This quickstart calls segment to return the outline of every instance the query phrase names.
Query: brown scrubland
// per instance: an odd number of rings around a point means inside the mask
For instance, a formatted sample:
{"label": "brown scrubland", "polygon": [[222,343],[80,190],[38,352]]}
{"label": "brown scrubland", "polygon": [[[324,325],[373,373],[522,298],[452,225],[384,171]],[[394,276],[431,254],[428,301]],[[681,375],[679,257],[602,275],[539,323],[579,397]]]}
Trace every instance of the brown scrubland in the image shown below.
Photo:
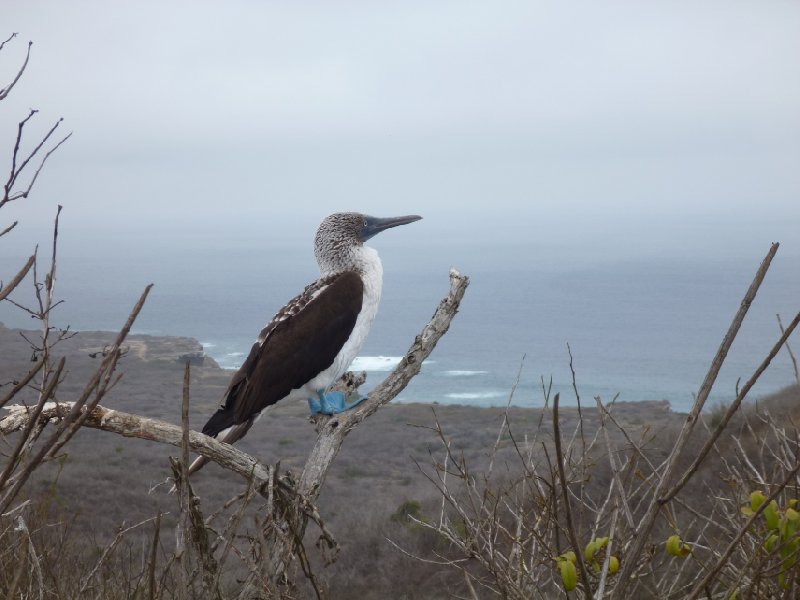
{"label": "brown scrubland", "polygon": [[[518,448],[539,432],[538,462],[552,445],[552,409],[487,408],[393,403],[382,408],[366,425],[353,431],[334,463],[317,506],[341,548],[335,561],[325,567],[321,556],[308,552],[322,587],[330,598],[431,598],[470,597],[469,587],[458,568],[441,563],[462,558],[459,546],[423,522],[438,522],[442,512],[442,494],[431,481],[446,455],[442,440],[449,444],[451,459],[460,461],[482,485],[503,489],[522,472]],[[162,514],[160,541],[164,558],[170,554],[177,514],[176,497],[168,493],[172,478],[168,457],[178,453],[174,447],[83,428],[56,459],[39,468],[27,488],[32,546],[38,553],[47,597],[97,597],[97,582],[84,595],[76,594],[82,581],[120,530]],[[174,422],[179,422],[184,368],[178,356],[202,350],[194,339],[131,335],[119,368],[125,374],[104,404],[111,408]],[[737,506],[745,502],[750,489],[731,489],[724,460],[738,462],[737,453],[758,457],[771,423],[792,424],[800,412],[800,388],[794,386],[747,406],[728,427],[731,433],[720,440],[714,454],[680,498],[688,516],[695,511],[713,515],[713,496],[727,492]],[[289,403],[270,409],[240,445],[265,463],[280,463],[282,471],[300,470],[317,436],[305,405]],[[672,412],[666,402],[615,403],[610,412],[619,428],[609,431],[609,441],[623,455],[637,444],[653,462],[666,458],[686,416]],[[155,527],[150,521],[127,533],[101,567],[102,597],[144,597],[143,578]],[[96,367],[102,350],[113,342],[113,333],[81,332],[58,345],[57,356],[65,356],[70,367],[60,387],[59,398],[73,398]],[[190,425],[197,430],[218,403],[231,375],[208,358],[192,371]],[[242,478],[212,463],[191,481],[205,511],[210,514],[246,486]],[[30,368],[30,349],[21,331],[1,327],[0,332],[0,381],[6,385]],[[585,497],[602,498],[610,488],[612,474],[598,446],[586,472]],[[8,528],[13,520],[4,519],[5,543],[0,587],[7,590],[18,562],[28,560]],[[600,422],[596,406],[585,406],[581,422],[587,444],[599,434]],[[560,409],[562,436],[579,435],[577,408]],[[562,593],[553,556],[542,555],[552,573],[550,595]],[[666,540],[671,529],[666,518],[647,552],[665,553],[656,542]],[[254,528],[257,509],[243,518],[242,535]],[[300,576],[292,594],[314,596]],[[485,568],[473,557],[469,567],[477,577],[486,577]],[[158,597],[177,597],[168,578]],[[222,585],[235,590],[237,568]],[[308,531],[306,545],[313,550],[317,532]],[[720,407],[706,417],[711,426],[719,416]],[[14,435],[2,439],[6,448],[13,445]],[[491,476],[484,482],[490,460],[493,464]],[[25,400],[35,404],[35,393],[31,391]],[[477,597],[488,597],[478,585]],[[561,550],[570,547],[563,536]]]}

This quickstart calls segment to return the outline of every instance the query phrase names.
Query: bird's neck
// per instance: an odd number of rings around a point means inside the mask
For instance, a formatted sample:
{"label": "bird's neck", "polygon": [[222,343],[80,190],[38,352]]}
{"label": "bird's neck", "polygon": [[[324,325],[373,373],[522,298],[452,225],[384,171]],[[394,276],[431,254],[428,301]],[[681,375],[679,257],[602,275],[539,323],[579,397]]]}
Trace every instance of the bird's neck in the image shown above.
{"label": "bird's neck", "polygon": [[379,286],[382,279],[382,265],[376,250],[367,245],[352,246],[345,251],[341,251],[331,258],[319,253],[317,257],[321,275],[325,277],[348,271],[354,271],[360,274],[365,281],[376,281]]}

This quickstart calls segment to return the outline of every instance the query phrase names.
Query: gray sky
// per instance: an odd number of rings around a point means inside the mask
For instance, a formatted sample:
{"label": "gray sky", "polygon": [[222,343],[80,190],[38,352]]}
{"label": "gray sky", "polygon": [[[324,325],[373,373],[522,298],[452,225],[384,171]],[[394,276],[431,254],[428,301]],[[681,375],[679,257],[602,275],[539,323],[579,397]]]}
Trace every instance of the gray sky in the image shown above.
{"label": "gray sky", "polygon": [[[17,30],[21,37],[0,54],[0,75],[5,82],[23,58],[27,39],[35,41],[30,65],[21,83],[0,107],[0,139],[8,140],[28,107],[39,107],[41,129],[61,115],[74,138],[54,156],[29,204],[4,210],[1,219],[22,218],[20,237],[40,235],[60,202],[70,227],[100,241],[140,230],[207,236],[216,228],[276,238],[308,233],[325,213],[355,209],[379,215],[418,213],[427,217],[416,233],[424,240],[529,240],[597,255],[687,254],[699,250],[715,255],[763,256],[770,241],[783,241],[785,254],[800,255],[800,6],[795,1],[630,2],[211,2],[4,1],[0,13],[0,37]],[[0,157],[8,157],[9,144],[1,145]]]}

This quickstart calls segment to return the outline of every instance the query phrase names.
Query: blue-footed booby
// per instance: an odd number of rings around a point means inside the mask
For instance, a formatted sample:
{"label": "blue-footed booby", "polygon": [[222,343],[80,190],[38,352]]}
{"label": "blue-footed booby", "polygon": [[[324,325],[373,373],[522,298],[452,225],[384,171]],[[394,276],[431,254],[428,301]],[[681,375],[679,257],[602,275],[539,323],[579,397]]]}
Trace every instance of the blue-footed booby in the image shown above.
{"label": "blue-footed booby", "polygon": [[[375,250],[363,244],[380,231],[422,219],[416,215],[388,218],[377,218],[358,213],[336,213],[324,218],[315,235],[314,250],[321,276],[275,314],[259,335],[246,360],[232,378],[221,406],[202,429],[203,433],[231,444],[243,437],[264,409],[285,399],[307,400],[312,413],[334,414],[355,406],[359,400],[349,405],[342,393],[327,391],[346,371],[362,347],[377,312],[382,286],[382,264]],[[199,469],[207,461],[201,456],[190,467],[190,473]]]}

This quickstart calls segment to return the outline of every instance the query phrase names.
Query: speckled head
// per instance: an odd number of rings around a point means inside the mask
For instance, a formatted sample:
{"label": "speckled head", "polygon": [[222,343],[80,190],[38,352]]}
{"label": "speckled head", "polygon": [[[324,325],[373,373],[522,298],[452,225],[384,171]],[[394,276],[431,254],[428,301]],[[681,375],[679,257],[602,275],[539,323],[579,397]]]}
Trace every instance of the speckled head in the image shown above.
{"label": "speckled head", "polygon": [[315,255],[322,272],[333,272],[354,267],[358,254],[357,249],[373,236],[387,229],[420,220],[422,217],[415,215],[397,217],[379,218],[359,213],[335,213],[325,218],[320,225],[315,236]]}

